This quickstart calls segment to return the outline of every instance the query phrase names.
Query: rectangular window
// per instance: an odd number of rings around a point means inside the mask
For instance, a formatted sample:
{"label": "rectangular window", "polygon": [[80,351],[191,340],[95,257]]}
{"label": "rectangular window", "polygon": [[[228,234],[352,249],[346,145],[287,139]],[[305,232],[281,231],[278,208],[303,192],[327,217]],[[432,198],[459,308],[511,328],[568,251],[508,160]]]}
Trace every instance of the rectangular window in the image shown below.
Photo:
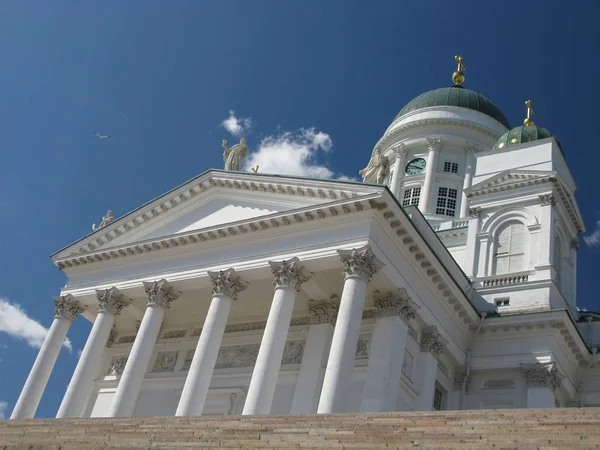
{"label": "rectangular window", "polygon": [[436,214],[440,215],[444,215],[454,217],[456,208],[457,189],[442,187],[438,188],[438,195],[436,207]]}
{"label": "rectangular window", "polygon": [[454,173],[458,173],[458,163],[457,163],[446,161],[445,163],[444,161],[444,166],[443,171],[446,172]]}
{"label": "rectangular window", "polygon": [[434,410],[438,411],[442,409],[443,398],[443,394],[441,390],[437,387],[435,387],[434,397],[433,406]]}
{"label": "rectangular window", "polygon": [[421,190],[421,187],[417,187],[413,188],[409,188],[404,191],[404,194],[402,202],[402,206],[417,205],[418,207]]}
{"label": "rectangular window", "polygon": [[414,359],[413,355],[407,351],[405,351],[402,368],[402,372],[407,378],[412,379],[412,375]]}

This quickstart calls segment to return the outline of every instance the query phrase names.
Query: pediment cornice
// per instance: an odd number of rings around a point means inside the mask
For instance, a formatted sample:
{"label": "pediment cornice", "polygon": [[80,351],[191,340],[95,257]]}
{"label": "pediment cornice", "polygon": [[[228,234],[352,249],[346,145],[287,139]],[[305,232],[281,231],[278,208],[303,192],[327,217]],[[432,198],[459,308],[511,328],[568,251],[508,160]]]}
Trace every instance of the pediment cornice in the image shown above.
{"label": "pediment cornice", "polygon": [[106,226],[96,230],[83,238],[51,255],[54,262],[68,259],[75,256],[95,253],[104,248],[109,248],[112,241],[125,234],[129,234],[150,222],[167,215],[173,209],[213,190],[236,190],[240,192],[272,194],[287,197],[302,197],[306,199],[314,198],[319,203],[350,199],[373,192],[380,192],[382,187],[367,184],[326,180],[319,180],[272,175],[250,174],[214,170],[210,170],[117,219]]}

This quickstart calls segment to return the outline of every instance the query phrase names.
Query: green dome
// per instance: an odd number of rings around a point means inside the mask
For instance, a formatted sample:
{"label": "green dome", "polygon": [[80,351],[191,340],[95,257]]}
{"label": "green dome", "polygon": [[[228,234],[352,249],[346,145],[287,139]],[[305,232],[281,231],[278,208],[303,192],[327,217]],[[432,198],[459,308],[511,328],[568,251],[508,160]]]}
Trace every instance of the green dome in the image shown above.
{"label": "green dome", "polygon": [[511,127],[505,115],[497,106],[484,96],[474,91],[455,85],[456,86],[436,89],[422,94],[416,97],[403,107],[401,111],[396,115],[395,120],[413,111],[429,107],[440,106],[452,106],[465,108],[477,111],[485,114],[503,124],[507,128]]}
{"label": "green dome", "polygon": [[528,126],[522,125],[516,127],[500,136],[492,149],[501,149],[511,145],[516,145],[550,137],[553,135],[546,129],[532,125]]}

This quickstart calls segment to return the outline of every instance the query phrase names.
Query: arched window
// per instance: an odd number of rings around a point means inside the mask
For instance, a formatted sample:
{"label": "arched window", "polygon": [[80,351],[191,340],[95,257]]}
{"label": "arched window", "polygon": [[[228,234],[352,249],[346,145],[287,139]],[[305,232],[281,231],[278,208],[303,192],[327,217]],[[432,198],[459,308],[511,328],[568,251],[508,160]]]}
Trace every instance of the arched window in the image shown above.
{"label": "arched window", "polygon": [[498,275],[517,272],[524,271],[526,267],[525,252],[528,234],[527,228],[521,222],[513,222],[503,226],[500,230],[495,241],[494,264],[494,274]]}
{"label": "arched window", "polygon": [[560,290],[562,289],[562,285],[563,279],[562,281],[563,273],[562,268],[563,264],[562,247],[562,243],[559,237],[555,236],[554,242],[553,255],[553,265],[555,270],[556,278],[556,283]]}

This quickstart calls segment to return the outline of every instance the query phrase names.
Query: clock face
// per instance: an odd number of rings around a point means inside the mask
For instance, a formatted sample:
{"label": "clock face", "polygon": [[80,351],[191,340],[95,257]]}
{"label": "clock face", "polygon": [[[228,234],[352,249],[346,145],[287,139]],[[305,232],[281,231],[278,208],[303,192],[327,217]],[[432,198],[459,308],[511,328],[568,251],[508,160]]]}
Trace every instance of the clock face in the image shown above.
{"label": "clock face", "polygon": [[415,159],[414,159],[408,163],[405,169],[405,173],[408,175],[413,175],[421,173],[425,168],[426,164],[426,163],[425,159],[421,158],[417,158]]}

